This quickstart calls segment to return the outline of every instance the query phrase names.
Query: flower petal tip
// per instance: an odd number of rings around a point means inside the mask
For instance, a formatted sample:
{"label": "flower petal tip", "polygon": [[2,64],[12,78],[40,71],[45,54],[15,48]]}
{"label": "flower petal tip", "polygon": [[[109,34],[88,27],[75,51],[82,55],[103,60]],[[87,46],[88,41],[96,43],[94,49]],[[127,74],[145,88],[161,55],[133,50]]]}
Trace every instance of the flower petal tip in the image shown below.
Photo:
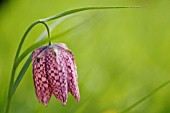
{"label": "flower petal tip", "polygon": [[80,102],[80,98],[75,101]]}
{"label": "flower petal tip", "polygon": [[42,104],[46,107],[48,107],[48,105],[46,104]]}
{"label": "flower petal tip", "polygon": [[61,104],[64,106],[66,105],[66,102]]}

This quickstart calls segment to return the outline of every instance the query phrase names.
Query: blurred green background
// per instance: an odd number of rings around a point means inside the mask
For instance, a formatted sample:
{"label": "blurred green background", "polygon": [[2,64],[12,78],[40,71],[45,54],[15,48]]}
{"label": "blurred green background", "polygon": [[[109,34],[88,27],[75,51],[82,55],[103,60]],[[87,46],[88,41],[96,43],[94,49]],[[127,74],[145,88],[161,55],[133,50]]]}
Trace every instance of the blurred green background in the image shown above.
{"label": "blurred green background", "polygon": [[[170,51],[169,53],[170,45],[170,0],[110,0],[73,0],[69,1],[49,0],[11,0],[5,1],[4,2],[0,1],[0,82],[0,112],[3,111],[6,99],[12,65],[15,55],[16,50],[23,34],[31,23],[38,19],[50,16],[70,9],[88,6],[119,6],[142,5],[148,5],[148,7],[137,9],[126,9],[104,10],[89,11],[77,14],[61,23],[52,33],[53,37],[62,32],[83,22],[81,25],[70,32],[65,34],[60,38],[52,42],[65,42],[74,54],[78,69],[79,85],[81,96],[81,100],[77,104],[73,97],[69,94],[67,105],[63,106],[52,96],[48,107],[44,107],[37,99],[34,90],[31,65],[28,69],[12,100],[10,112],[13,113],[81,113],[116,113],[122,110],[149,93],[163,83],[170,79]],[[130,111],[130,113],[170,113],[170,103],[169,99],[170,95],[170,87],[166,86],[148,99]],[[23,51],[31,45],[41,33],[44,29],[44,26],[38,24],[30,33],[24,45]],[[22,65],[21,63],[18,70],[20,70]]]}

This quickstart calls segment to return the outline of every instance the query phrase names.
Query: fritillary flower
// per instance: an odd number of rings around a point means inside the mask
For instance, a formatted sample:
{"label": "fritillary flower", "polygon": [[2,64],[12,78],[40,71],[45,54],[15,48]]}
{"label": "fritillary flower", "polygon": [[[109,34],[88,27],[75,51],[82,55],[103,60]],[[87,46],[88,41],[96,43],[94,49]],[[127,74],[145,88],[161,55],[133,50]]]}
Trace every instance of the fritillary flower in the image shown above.
{"label": "fritillary flower", "polygon": [[78,86],[76,65],[75,62],[74,57],[71,51],[69,50],[68,49],[66,45],[62,43],[59,43],[55,44],[47,46],[43,46],[39,48],[36,49],[32,54],[32,58],[33,76],[35,89],[36,95],[39,101],[46,106],[47,106],[52,94],[57,98],[62,105],[66,105],[67,100],[69,91],[73,96],[74,96],[77,101],[77,103],[80,99],[79,89]]}

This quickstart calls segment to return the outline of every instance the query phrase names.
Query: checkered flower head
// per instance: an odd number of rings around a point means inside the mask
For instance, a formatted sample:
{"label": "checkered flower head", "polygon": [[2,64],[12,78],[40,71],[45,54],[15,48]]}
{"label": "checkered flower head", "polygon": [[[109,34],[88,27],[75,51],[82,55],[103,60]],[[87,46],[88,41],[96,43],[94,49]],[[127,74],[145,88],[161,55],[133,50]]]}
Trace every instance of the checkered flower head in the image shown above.
{"label": "checkered flower head", "polygon": [[41,47],[36,49],[32,54],[32,58],[33,76],[35,89],[36,95],[39,101],[46,106],[47,106],[52,94],[57,98],[62,105],[66,105],[67,100],[69,91],[73,96],[74,96],[77,101],[77,103],[80,99],[79,89],[78,86],[76,65],[75,62],[74,57],[71,51],[69,50],[68,49],[66,45],[62,43],[59,43],[55,44],[47,46],[43,46]]}

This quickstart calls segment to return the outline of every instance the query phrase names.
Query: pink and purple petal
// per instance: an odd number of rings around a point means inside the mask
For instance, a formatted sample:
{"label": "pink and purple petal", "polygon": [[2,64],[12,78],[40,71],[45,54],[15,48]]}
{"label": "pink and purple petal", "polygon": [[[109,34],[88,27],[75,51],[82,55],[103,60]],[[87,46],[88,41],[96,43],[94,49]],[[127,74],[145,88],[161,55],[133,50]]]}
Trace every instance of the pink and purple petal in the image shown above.
{"label": "pink and purple petal", "polygon": [[78,84],[78,79],[76,66],[73,54],[69,51],[67,51],[67,55],[68,55],[66,59],[67,63],[66,62],[67,66],[68,76],[68,80],[69,90],[73,96],[74,96],[78,103],[80,99],[80,96]]}
{"label": "pink and purple petal", "polygon": [[47,106],[48,103],[50,99],[52,92],[48,82],[47,77],[45,66],[45,61],[46,63],[45,59],[46,55],[45,57],[45,50],[44,50],[45,48],[43,47],[38,49],[37,49],[33,52],[32,56],[33,66],[32,64],[33,68],[33,75],[35,90],[38,100],[46,106]]}
{"label": "pink and purple petal", "polygon": [[58,46],[58,50],[61,50],[67,67],[67,72],[68,78],[67,76],[68,86],[69,90],[73,96],[74,96],[77,101],[78,103],[80,99],[80,96],[78,84],[78,79],[76,65],[73,54],[72,53],[72,52],[67,49],[67,45],[64,49],[63,46],[57,45]]}
{"label": "pink and purple petal", "polygon": [[62,105],[66,105],[67,100],[68,96],[68,92],[67,75],[66,67],[61,51],[54,47],[55,46],[50,46],[47,50],[47,58],[46,56],[47,61],[46,63],[47,69],[48,79],[52,88],[53,93],[58,100],[59,100]]}
{"label": "pink and purple petal", "polygon": [[36,60],[37,56],[48,47],[46,46],[41,46],[41,47],[36,49],[36,50],[33,51],[32,56],[32,61]]}

